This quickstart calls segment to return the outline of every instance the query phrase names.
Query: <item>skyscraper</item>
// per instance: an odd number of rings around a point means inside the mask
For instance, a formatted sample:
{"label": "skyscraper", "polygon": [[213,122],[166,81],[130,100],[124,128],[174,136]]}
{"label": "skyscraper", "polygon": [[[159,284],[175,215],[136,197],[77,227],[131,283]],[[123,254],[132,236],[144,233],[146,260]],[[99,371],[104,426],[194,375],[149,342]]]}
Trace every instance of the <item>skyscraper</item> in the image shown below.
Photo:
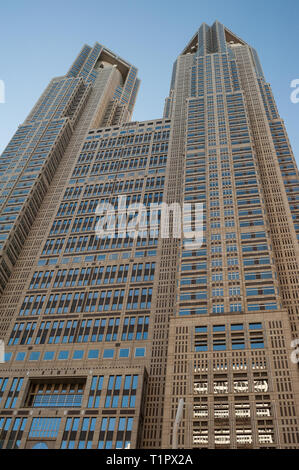
{"label": "skyscraper", "polygon": [[[179,399],[184,398],[183,418],[178,431],[179,448],[263,448],[298,448],[299,387],[298,372],[292,341],[298,337],[298,294],[299,290],[298,239],[299,230],[298,211],[299,175],[285,129],[255,50],[217,21],[211,27],[203,23],[174,64],[169,96],[165,102],[164,118],[149,121],[129,122],[139,85],[137,69],[101,45],[84,46],[67,75],[53,79],[24,123],[19,128],[0,158],[1,190],[0,333],[5,345],[5,361],[0,368],[0,448],[170,448],[172,440],[174,419]],[[180,230],[189,221],[194,229],[193,214],[175,214],[177,208],[198,204],[202,209],[202,241],[195,243],[192,230]],[[140,215],[139,236],[133,236],[135,214]],[[161,224],[168,213],[169,234],[162,233]],[[99,235],[99,225],[107,232],[105,237]]]}

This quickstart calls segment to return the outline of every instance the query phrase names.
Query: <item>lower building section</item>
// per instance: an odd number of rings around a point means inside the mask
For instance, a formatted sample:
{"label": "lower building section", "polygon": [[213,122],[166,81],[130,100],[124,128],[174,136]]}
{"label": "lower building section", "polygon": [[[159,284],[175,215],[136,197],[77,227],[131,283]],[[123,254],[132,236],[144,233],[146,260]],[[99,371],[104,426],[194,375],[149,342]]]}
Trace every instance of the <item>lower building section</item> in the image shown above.
{"label": "lower building section", "polygon": [[0,418],[0,448],[5,449],[21,448],[78,449],[110,449],[139,448],[143,422],[143,412],[147,383],[147,373],[145,367],[105,367],[107,368],[92,366],[88,369],[72,370],[33,369],[23,370],[15,368],[0,370],[3,374],[0,380],[0,396],[2,412]]}
{"label": "lower building section", "polygon": [[165,409],[164,418],[163,448],[171,447],[173,425],[180,397],[184,399],[184,414],[179,428],[178,441],[179,448],[298,448],[299,435],[298,431],[297,408],[299,388],[298,375],[298,366],[292,360],[291,336],[287,314],[283,311],[252,315],[235,315],[186,318],[172,318],[170,326],[170,337],[176,340],[169,342]]}

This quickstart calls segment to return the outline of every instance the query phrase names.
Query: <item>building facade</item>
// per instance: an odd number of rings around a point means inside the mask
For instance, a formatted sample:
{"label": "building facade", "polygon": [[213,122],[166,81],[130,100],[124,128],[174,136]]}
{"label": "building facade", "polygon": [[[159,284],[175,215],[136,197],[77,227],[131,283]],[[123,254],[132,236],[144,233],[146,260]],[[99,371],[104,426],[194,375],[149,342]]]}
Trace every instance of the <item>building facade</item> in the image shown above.
{"label": "building facade", "polygon": [[[299,448],[299,378],[292,340],[298,339],[298,294],[299,290],[298,221],[299,174],[286,132],[255,50],[217,21],[211,27],[203,23],[174,64],[169,96],[161,119],[139,122],[130,121],[139,85],[137,69],[98,43],[92,48],[85,45],[66,75],[54,78],[2,154],[0,162],[1,191],[0,254],[0,334],[5,346],[5,361],[0,366],[0,448],[170,448],[178,399],[184,398],[184,409],[178,435],[179,448]],[[173,207],[200,204],[202,211],[202,240],[195,243],[192,230],[182,231]],[[160,231],[165,207],[169,208],[169,235]],[[183,213],[182,225],[193,219]],[[99,235],[98,226],[105,229],[106,237]]]}

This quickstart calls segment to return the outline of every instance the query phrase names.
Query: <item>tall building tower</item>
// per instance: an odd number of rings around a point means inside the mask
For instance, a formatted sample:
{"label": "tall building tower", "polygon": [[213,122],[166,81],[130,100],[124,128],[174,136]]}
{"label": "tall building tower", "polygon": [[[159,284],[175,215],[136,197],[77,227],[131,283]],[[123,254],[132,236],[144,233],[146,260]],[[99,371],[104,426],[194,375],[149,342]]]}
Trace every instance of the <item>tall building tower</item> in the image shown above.
{"label": "tall building tower", "polygon": [[178,184],[174,198],[190,202],[201,201],[204,206],[204,244],[198,249],[189,249],[182,244],[178,256],[177,298],[175,312],[170,318],[162,445],[169,448],[176,407],[180,396],[185,399],[184,416],[179,435],[179,446],[221,448],[298,447],[298,366],[291,361],[291,340],[298,337],[298,285],[299,281],[298,256],[298,172],[283,122],[278,113],[270,86],[265,80],[256,51],[217,21],[210,27],[203,23],[174,65],[170,96],[166,101],[165,115],[172,118],[172,131],[169,170]]}
{"label": "tall building tower", "polygon": [[[179,448],[265,448],[298,448],[299,386],[298,368],[291,342],[298,337],[298,294],[299,290],[298,217],[299,175],[284,126],[255,50],[217,21],[211,27],[203,23],[174,65],[169,97],[165,101],[164,118],[149,121],[130,122],[139,82],[135,68],[101,45],[84,46],[67,75],[53,79],[24,123],[19,128],[0,158],[1,189],[0,335],[5,345],[5,362],[0,365],[0,448],[170,448],[172,440],[174,419],[179,399],[184,398],[183,418],[178,433]],[[200,203],[203,210],[203,241],[196,244],[187,229],[182,235],[174,208]],[[103,207],[107,212],[106,237],[99,235]],[[160,231],[167,207],[169,218],[169,236]],[[134,235],[136,215],[140,215],[138,236]],[[184,213],[182,222],[191,221]]]}

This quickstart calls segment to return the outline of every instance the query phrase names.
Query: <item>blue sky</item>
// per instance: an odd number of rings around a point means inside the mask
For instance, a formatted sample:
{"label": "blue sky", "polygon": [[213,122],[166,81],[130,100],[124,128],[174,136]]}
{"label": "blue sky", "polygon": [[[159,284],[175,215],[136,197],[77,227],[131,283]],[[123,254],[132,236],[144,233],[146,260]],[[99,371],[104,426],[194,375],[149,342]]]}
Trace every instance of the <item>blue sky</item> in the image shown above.
{"label": "blue sky", "polygon": [[133,117],[135,121],[162,117],[164,98],[168,95],[173,62],[203,21],[212,24],[216,18],[257,49],[264,69],[266,79],[271,83],[281,115],[285,121],[298,163],[299,159],[299,104],[293,104],[290,99],[290,82],[299,77],[298,42],[298,24],[299,4],[298,0],[225,0],[81,0],[11,0],[1,3],[0,56],[0,80],[4,80],[6,88],[6,102],[0,105],[0,152],[4,149],[17,127],[24,119],[52,77],[62,75],[66,72],[84,43],[93,45],[97,40],[137,67],[141,84]]}

